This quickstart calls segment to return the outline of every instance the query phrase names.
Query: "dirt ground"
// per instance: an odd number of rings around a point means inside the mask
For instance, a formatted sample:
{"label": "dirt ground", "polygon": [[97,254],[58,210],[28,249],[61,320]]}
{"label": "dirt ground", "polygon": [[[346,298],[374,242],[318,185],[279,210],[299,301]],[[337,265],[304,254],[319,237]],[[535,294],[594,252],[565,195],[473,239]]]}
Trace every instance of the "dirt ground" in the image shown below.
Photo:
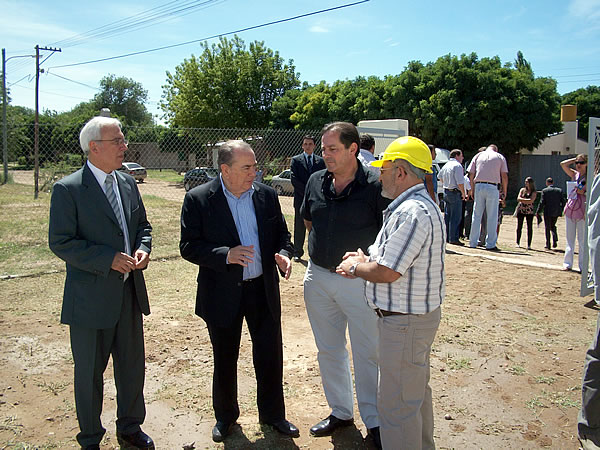
{"label": "dirt ground", "polygon": [[[598,311],[584,305],[592,298],[578,296],[580,274],[561,271],[564,243],[564,220],[559,221],[559,251],[544,251],[543,226],[534,228],[533,251],[515,247],[515,218],[505,216],[499,240],[500,254],[449,245],[446,258],[447,294],[431,360],[435,419],[435,437],[438,449],[577,448],[576,427],[583,359],[594,332]],[[281,282],[284,349],[284,383],[288,419],[299,427],[302,435],[296,439],[284,439],[271,429],[258,424],[250,339],[245,330],[239,360],[239,394],[241,415],[233,434],[224,444],[213,444],[209,434],[214,422],[211,405],[212,355],[205,324],[193,314],[196,268],[179,258],[152,261],[146,275],[153,314],[145,318],[147,419],[143,427],[161,449],[177,449],[193,442],[195,448],[360,449],[373,448],[355,408],[356,426],[340,430],[331,437],[313,438],[307,429],[330,413],[321,387],[315,344],[305,311],[302,290],[303,263],[294,263],[292,279]],[[74,437],[78,431],[72,388],[73,370],[67,328],[59,323],[64,273],[1,281],[0,326],[0,448],[76,448]],[[116,448],[115,427],[115,390],[110,365],[106,372],[103,424],[108,429],[101,448]],[[181,195],[174,191],[170,194],[161,189],[153,195]],[[140,185],[144,193],[151,183]]]}

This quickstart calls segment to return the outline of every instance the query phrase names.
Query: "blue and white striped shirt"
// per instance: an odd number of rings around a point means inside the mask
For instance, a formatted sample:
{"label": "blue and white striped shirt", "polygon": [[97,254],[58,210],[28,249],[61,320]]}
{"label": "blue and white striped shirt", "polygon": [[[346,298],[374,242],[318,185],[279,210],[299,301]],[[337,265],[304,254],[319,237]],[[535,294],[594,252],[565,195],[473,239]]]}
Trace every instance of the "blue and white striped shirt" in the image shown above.
{"label": "blue and white striped shirt", "polygon": [[444,223],[440,210],[428,194],[423,184],[419,184],[408,189],[395,199],[384,212],[384,223],[373,245],[369,247],[370,260],[402,274],[397,280],[391,283],[380,283],[366,282],[366,299],[371,307],[387,311],[414,314],[423,314],[433,311],[441,305],[445,295],[445,274],[444,265],[446,234]]}
{"label": "blue and white striped shirt", "polygon": [[237,231],[240,239],[241,245],[246,246],[254,245],[254,256],[252,261],[247,266],[243,268],[243,280],[252,279],[258,277],[263,273],[257,222],[256,215],[252,198],[254,191],[253,186],[247,191],[242,194],[239,198],[227,190],[221,177],[221,184],[227,201],[234,220]]}

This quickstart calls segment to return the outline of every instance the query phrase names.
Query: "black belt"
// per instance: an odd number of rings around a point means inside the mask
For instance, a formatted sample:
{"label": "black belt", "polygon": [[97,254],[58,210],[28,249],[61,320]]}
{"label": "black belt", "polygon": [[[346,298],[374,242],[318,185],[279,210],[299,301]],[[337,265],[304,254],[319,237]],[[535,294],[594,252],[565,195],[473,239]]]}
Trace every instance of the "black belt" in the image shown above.
{"label": "black belt", "polygon": [[256,282],[260,280],[262,280],[263,276],[264,275],[260,275],[260,276],[254,278],[248,279],[243,280],[244,283],[252,283]]}
{"label": "black belt", "polygon": [[381,318],[394,315],[408,315],[408,313],[397,312],[382,310],[378,308],[375,308],[374,311],[378,317],[379,316]]}
{"label": "black belt", "polygon": [[489,182],[485,181],[476,181],[475,184],[488,184],[492,185],[497,186],[498,183]]}

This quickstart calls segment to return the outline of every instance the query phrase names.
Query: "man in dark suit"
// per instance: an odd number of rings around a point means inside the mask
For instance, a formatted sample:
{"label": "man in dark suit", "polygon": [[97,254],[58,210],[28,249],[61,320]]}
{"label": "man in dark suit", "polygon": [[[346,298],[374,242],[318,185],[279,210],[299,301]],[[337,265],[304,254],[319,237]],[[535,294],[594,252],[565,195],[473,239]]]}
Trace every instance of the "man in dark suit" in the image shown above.
{"label": "man in dark suit", "polygon": [[545,226],[546,243],[545,248],[550,250],[550,236],[552,233],[552,247],[556,249],[558,238],[556,225],[557,219],[561,216],[565,204],[565,200],[561,189],[553,185],[553,179],[549,176],[546,180],[546,185],[547,187],[542,190],[541,199],[536,211],[536,215],[543,211],[544,222]]}
{"label": "man in dark suit", "polygon": [[278,270],[287,280],[292,272],[290,259],[293,249],[277,196],[272,188],[254,181],[256,173],[256,159],[251,147],[243,141],[229,141],[219,147],[218,156],[220,176],[212,181],[191,190],[186,194],[182,208],[180,252],[183,258],[199,266],[196,312],[206,322],[212,344],[214,361],[213,388],[213,406],[217,422],[212,431],[213,441],[220,442],[228,435],[240,414],[237,397],[237,369],[242,323],[245,317],[253,345],[253,358],[257,383],[257,402],[260,422],[271,426],[284,435],[295,437],[299,436],[298,428],[286,420],[282,382],[283,370],[283,350],[280,318],[281,313]]}
{"label": "man in dark suit", "polygon": [[71,345],[75,368],[74,385],[77,416],[80,428],[77,439],[82,448],[97,449],[105,432],[100,419],[103,397],[103,374],[112,353],[117,394],[117,439],[122,448],[154,449],[154,442],[139,428],[146,416],[143,394],[145,363],[142,314],[150,314],[148,298],[142,270],[147,267],[151,246],[151,227],[146,217],[145,209],[134,179],[130,176],[115,170],[121,167],[127,145],[118,120],[104,117],[95,117],[84,126],[80,134],[80,144],[88,159],[84,167],[54,184],[51,200],[49,226],[49,246],[54,253],[66,262],[66,277],[61,318],[61,322],[70,325]]}
{"label": "man in dark suit", "polygon": [[294,188],[294,207],[295,211],[294,228],[294,260],[299,261],[304,253],[304,246],[306,230],[303,218],[300,212],[305,193],[305,187],[308,180],[313,173],[320,170],[325,169],[324,159],[314,153],[315,147],[315,138],[312,136],[304,136],[302,146],[304,152],[293,157],[291,161],[291,181]]}

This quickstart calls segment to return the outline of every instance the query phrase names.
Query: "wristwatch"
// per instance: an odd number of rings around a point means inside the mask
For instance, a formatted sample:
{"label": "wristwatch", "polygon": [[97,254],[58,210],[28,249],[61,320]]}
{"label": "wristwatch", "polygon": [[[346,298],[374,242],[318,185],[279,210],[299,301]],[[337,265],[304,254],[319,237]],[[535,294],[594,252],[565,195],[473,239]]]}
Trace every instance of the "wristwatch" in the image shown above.
{"label": "wristwatch", "polygon": [[348,273],[352,276],[356,276],[355,273],[357,266],[361,263],[357,262],[350,266],[349,271]]}

